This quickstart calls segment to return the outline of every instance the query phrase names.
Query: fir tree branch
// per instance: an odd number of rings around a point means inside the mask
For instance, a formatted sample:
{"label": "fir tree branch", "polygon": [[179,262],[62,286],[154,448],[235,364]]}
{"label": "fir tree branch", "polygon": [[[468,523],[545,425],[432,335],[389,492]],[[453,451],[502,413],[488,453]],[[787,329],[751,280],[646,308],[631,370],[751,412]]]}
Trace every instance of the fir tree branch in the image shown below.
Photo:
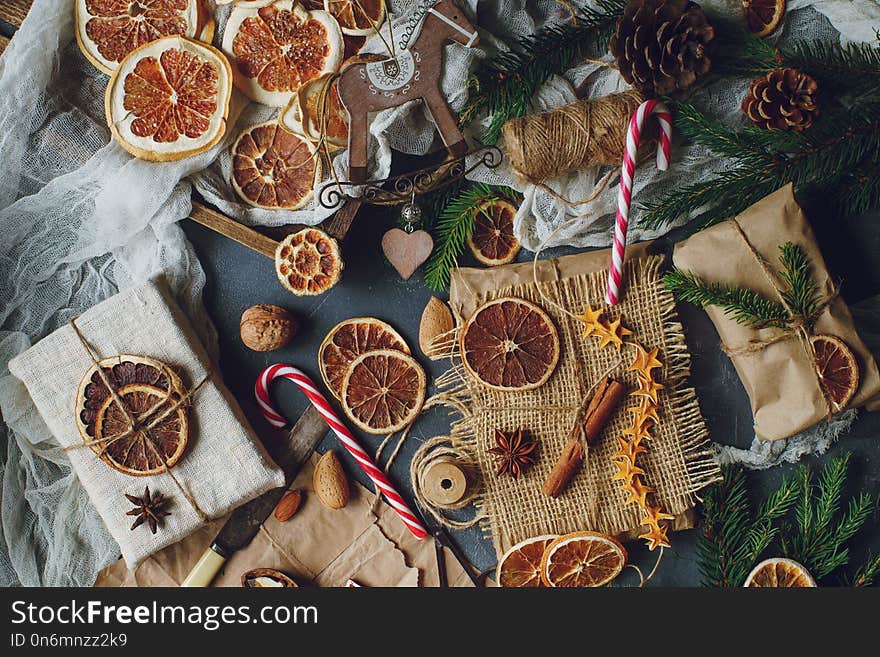
{"label": "fir tree branch", "polygon": [[460,115],[460,123],[467,125],[484,110],[491,116],[491,123],[483,139],[484,143],[493,144],[497,142],[503,124],[506,120],[524,115],[530,110],[532,97],[543,84],[554,75],[560,75],[583,58],[597,51],[606,49],[611,29],[624,10],[626,0],[598,0],[596,8],[584,7],[579,9],[573,24],[552,25],[519,40],[513,50],[500,52],[484,62],[468,82],[472,94]]}
{"label": "fir tree branch", "polygon": [[715,283],[708,283],[691,274],[674,268],[663,277],[664,285],[682,300],[704,308],[708,306],[717,306],[738,323],[754,328],[775,327],[784,327],[788,325],[789,315],[785,308],[779,303],[768,299],[752,290]]}
{"label": "fir tree branch", "polygon": [[[812,325],[819,309],[818,286],[813,277],[808,259],[802,249],[793,243],[788,242],[780,246],[780,260],[784,268],[779,274],[789,287],[783,294],[786,302],[808,325]],[[846,462],[842,466],[845,473]]]}
{"label": "fir tree branch", "polygon": [[852,578],[845,579],[844,583],[850,586],[857,587],[865,587],[874,586],[880,579],[880,554],[874,556],[869,553],[864,564],[858,569]]}

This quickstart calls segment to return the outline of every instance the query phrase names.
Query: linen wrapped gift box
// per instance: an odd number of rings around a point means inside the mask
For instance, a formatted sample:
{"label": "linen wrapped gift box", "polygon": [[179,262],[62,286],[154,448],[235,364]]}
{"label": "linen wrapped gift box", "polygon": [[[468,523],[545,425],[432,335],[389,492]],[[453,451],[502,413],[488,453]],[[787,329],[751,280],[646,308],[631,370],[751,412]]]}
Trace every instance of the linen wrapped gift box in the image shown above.
{"label": "linen wrapped gift box", "polygon": [[[272,461],[254,435],[234,398],[229,393],[188,321],[171,297],[162,278],[124,291],[81,314],[74,323],[99,358],[125,354],[144,355],[164,362],[180,375],[187,391],[210,375],[192,395],[188,414],[190,429],[186,450],[171,472],[206,516],[216,518],[266,491],[284,485],[284,474]],[[126,563],[132,570],[149,555],[186,537],[204,523],[193,504],[181,492],[170,473],[131,477],[112,468],[84,443],[75,419],[76,394],[81,380],[94,361],[70,324],[63,326],[11,361],[10,372],[24,382],[41,416],[68,455],[77,474],[112,536],[119,544]],[[155,536],[145,524],[131,530],[132,517],[125,514],[133,507],[124,494],[141,495],[145,486],[172,499],[167,516]]]}

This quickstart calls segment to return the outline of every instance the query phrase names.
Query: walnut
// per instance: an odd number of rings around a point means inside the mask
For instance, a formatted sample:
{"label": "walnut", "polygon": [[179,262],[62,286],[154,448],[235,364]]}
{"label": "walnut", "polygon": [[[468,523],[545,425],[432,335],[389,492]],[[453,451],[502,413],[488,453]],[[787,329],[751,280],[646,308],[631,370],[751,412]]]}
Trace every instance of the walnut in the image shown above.
{"label": "walnut", "polygon": [[274,305],[264,304],[259,304],[246,309],[240,319],[240,335],[243,343],[252,350],[263,352],[275,350],[287,345],[296,334],[298,326],[293,316],[285,309]]}

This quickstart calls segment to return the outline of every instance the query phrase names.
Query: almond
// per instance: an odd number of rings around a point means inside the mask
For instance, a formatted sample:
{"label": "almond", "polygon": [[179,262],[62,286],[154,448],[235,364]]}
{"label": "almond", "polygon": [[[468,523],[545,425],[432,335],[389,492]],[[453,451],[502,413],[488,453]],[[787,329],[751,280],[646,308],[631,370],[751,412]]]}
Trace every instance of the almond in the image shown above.
{"label": "almond", "polygon": [[349,484],[341,463],[335,453],[331,450],[325,453],[317,463],[313,476],[313,485],[315,493],[322,504],[331,509],[341,509],[347,505],[349,498]]}
{"label": "almond", "polygon": [[274,511],[274,515],[277,520],[281,522],[286,522],[295,515],[301,505],[302,497],[302,490],[295,490],[286,492],[278,503]]}
{"label": "almond", "polygon": [[442,349],[438,348],[436,341],[439,337],[451,331],[454,327],[454,322],[452,314],[447,304],[435,297],[431,297],[428,302],[422,314],[419,330],[419,342],[421,350],[425,355],[435,361],[443,357]]}

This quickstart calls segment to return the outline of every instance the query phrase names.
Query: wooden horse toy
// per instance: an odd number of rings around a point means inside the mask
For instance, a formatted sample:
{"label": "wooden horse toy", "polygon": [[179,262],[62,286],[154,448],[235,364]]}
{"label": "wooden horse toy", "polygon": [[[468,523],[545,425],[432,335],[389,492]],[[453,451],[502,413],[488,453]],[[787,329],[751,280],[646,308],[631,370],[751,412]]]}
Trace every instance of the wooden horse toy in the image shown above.
{"label": "wooden horse toy", "polygon": [[463,157],[468,149],[455,119],[439,89],[443,57],[442,47],[448,41],[455,41],[469,47],[478,43],[478,34],[463,12],[455,6],[451,0],[441,0],[427,10],[419,36],[408,48],[398,51],[396,56],[383,61],[353,64],[342,71],[338,81],[339,96],[349,115],[349,177],[352,182],[365,183],[367,176],[368,113],[395,107],[415,99],[422,99],[427,106],[448,151],[455,157]]}

